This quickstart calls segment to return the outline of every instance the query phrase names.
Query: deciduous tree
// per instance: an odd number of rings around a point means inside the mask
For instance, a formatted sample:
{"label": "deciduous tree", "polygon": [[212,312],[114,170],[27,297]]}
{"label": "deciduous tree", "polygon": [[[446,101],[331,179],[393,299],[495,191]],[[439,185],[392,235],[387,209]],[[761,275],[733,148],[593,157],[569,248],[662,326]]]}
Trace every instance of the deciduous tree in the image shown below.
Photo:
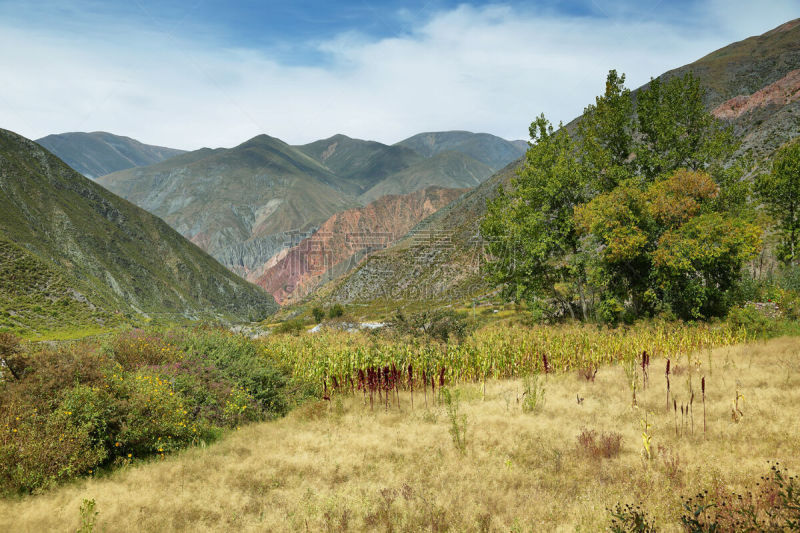
{"label": "deciduous tree", "polygon": [[800,142],[796,141],[781,148],[774,159],[771,172],[758,177],[756,181],[756,190],[766,209],[776,221],[781,238],[778,254],[779,258],[786,264],[796,264],[800,258],[800,251],[798,247],[800,238]]}

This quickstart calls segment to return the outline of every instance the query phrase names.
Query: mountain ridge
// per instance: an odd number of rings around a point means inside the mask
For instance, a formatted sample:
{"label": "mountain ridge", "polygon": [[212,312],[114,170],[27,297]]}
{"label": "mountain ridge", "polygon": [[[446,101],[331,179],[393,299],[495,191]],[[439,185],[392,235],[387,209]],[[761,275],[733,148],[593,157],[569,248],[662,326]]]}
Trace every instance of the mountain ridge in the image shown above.
{"label": "mountain ridge", "polygon": [[[492,174],[494,170],[463,152],[447,151],[426,158],[407,147],[354,139],[341,134],[300,146],[291,146],[277,138],[262,133],[232,148],[204,149],[179,155],[153,165],[128,169],[100,177],[97,182],[162,218],[180,233],[205,250],[234,272],[249,279],[264,273],[275,256],[293,245],[293,235],[313,232],[334,214],[353,208],[362,207],[386,194],[408,194],[433,186],[459,188],[475,186]],[[481,141],[512,146],[507,141],[482,133]],[[475,134],[459,132],[461,141]]]}
{"label": "mountain ridge", "polygon": [[101,131],[93,132],[70,132],[48,135],[35,141],[80,173],[92,179],[119,170],[153,164],[181,154],[186,151],[165,147],[145,144],[132,138]]}

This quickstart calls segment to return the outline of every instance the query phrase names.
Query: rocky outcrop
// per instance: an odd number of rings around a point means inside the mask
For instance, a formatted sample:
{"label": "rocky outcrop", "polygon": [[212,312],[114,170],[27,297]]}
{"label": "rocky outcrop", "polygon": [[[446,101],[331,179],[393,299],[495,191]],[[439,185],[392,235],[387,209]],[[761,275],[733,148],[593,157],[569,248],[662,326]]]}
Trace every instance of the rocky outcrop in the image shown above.
{"label": "rocky outcrop", "polygon": [[270,268],[275,265],[291,246],[296,243],[298,232],[280,232],[235,243],[223,248],[217,249],[212,255],[221,263],[237,274],[251,281],[258,279]]}
{"label": "rocky outcrop", "polygon": [[296,244],[262,275],[256,278],[248,275],[248,279],[263,287],[282,304],[302,296],[320,284],[355,267],[360,259],[371,252],[385,248],[404,235],[422,220],[462,195],[467,189],[451,189],[430,187],[410,194],[385,196],[362,208],[351,209],[334,215],[321,225],[317,231],[308,236],[298,235]]}
{"label": "rocky outcrop", "polygon": [[718,118],[728,120],[736,119],[749,112],[770,106],[781,107],[800,99],[800,69],[795,69],[777,81],[748,96],[739,95],[717,106],[711,113]]}

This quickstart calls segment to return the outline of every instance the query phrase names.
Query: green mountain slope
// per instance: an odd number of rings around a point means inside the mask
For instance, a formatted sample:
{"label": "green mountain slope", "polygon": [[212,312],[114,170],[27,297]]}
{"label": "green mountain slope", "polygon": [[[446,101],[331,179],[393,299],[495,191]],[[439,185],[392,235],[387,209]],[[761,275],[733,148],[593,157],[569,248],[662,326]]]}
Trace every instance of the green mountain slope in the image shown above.
{"label": "green mountain slope", "polygon": [[144,144],[133,139],[104,132],[72,132],[49,135],[35,141],[60,158],[71,167],[89,178],[93,178],[131,167],[151,165],[185,152],[181,150]]}
{"label": "green mountain slope", "polygon": [[408,148],[400,146],[388,146],[378,142],[353,139],[343,135],[336,135],[331,138],[317,141],[296,148],[325,166],[339,178],[339,188],[357,197],[383,180],[422,160],[422,156]]}
{"label": "green mountain slope", "polygon": [[[387,302],[387,307],[401,301],[446,301],[451,298],[458,299],[492,290],[479,275],[483,248],[479,235],[479,224],[486,211],[486,200],[494,196],[499,185],[507,184],[521,161],[517,161],[445,208],[427,218],[395,245],[371,255],[354,271],[320,289],[315,297],[348,303]],[[743,143],[742,151],[749,151],[763,161],[779,146],[800,133],[800,18],[757,37],[752,37],[720,49],[693,63],[663,74],[666,78],[692,71],[708,89],[706,107],[721,119],[730,123]],[[579,117],[566,126],[573,128]]]}
{"label": "green mountain slope", "polygon": [[473,187],[485,180],[494,172],[521,156],[525,151],[519,145],[488,134],[456,131],[452,132],[422,133],[391,146],[375,142],[355,139],[339,135],[296,148],[321,163],[339,178],[338,189],[357,196],[362,203],[366,204],[388,194],[407,194],[432,186],[451,188]]}
{"label": "green mountain slope", "polygon": [[235,276],[156,217],[120,198],[79,174],[37,144],[7,130],[0,130],[0,252],[4,282],[0,289],[5,323],[18,327],[51,328],[54,321],[33,308],[39,307],[53,319],[52,312],[64,305],[76,322],[99,324],[118,313],[158,316],[213,317],[241,320],[263,317],[277,309],[274,300],[260,289]]}
{"label": "green mountain slope", "polygon": [[463,131],[449,131],[445,132],[433,132],[421,133],[399,142],[397,145],[409,148],[425,157],[432,157],[442,152],[449,151],[460,152],[479,161],[495,170],[499,170],[525,153],[526,148],[493,135],[484,133],[474,133]]}
{"label": "green mountain slope", "polygon": [[445,151],[423,160],[400,171],[381,181],[361,195],[359,199],[366,204],[385,195],[406,194],[421,190],[434,184],[439,187],[460,189],[475,187],[493,174],[494,170],[490,167],[471,157],[457,151]]}
{"label": "green mountain slope", "polygon": [[355,199],[337,189],[339,179],[332,172],[307,155],[279,140],[265,135],[260,135],[232,149],[204,149],[188,153],[152,166],[129,169],[98,178],[98,183],[163,219],[171,226],[229,267],[243,275],[254,269],[259,268],[291,241],[288,231],[310,231],[335,213],[359,205]]}
{"label": "green mountain slope", "polygon": [[26,249],[8,240],[0,233],[0,330],[8,330],[25,333],[40,330],[83,329],[89,327],[100,327],[116,323],[118,318],[107,309],[97,308],[73,288],[68,280],[53,267]]}

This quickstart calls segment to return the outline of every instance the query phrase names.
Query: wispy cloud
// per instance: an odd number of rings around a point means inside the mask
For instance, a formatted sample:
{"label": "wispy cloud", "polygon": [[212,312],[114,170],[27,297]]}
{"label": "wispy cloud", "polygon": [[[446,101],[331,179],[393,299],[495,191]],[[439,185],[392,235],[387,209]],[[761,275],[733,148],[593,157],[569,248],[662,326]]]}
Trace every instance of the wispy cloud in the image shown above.
{"label": "wispy cloud", "polygon": [[326,58],[324,62],[284,64],[262,47],[227,47],[200,34],[175,34],[154,25],[147,29],[106,19],[103,31],[79,35],[55,33],[42,26],[0,22],[0,70],[4,75],[0,93],[0,126],[33,138],[56,132],[105,130],[157,144],[192,149],[202,146],[231,146],[263,132],[297,144],[339,133],[392,143],[419,131],[458,129],[490,132],[509,138],[524,138],[531,119],[541,111],[554,121],[573,119],[602,89],[605,73],[612,67],[626,73],[633,88],[666,70],[692,61],[732,41],[763,32],[797,15],[795,2],[777,1],[767,7],[752,3],[715,0],[677,10],[654,1],[646,12],[613,10],[598,0],[593,14],[581,16],[505,5],[463,6],[444,11],[400,14],[415,23],[412,30],[395,37],[374,38],[350,30],[323,41],[304,43]]}

